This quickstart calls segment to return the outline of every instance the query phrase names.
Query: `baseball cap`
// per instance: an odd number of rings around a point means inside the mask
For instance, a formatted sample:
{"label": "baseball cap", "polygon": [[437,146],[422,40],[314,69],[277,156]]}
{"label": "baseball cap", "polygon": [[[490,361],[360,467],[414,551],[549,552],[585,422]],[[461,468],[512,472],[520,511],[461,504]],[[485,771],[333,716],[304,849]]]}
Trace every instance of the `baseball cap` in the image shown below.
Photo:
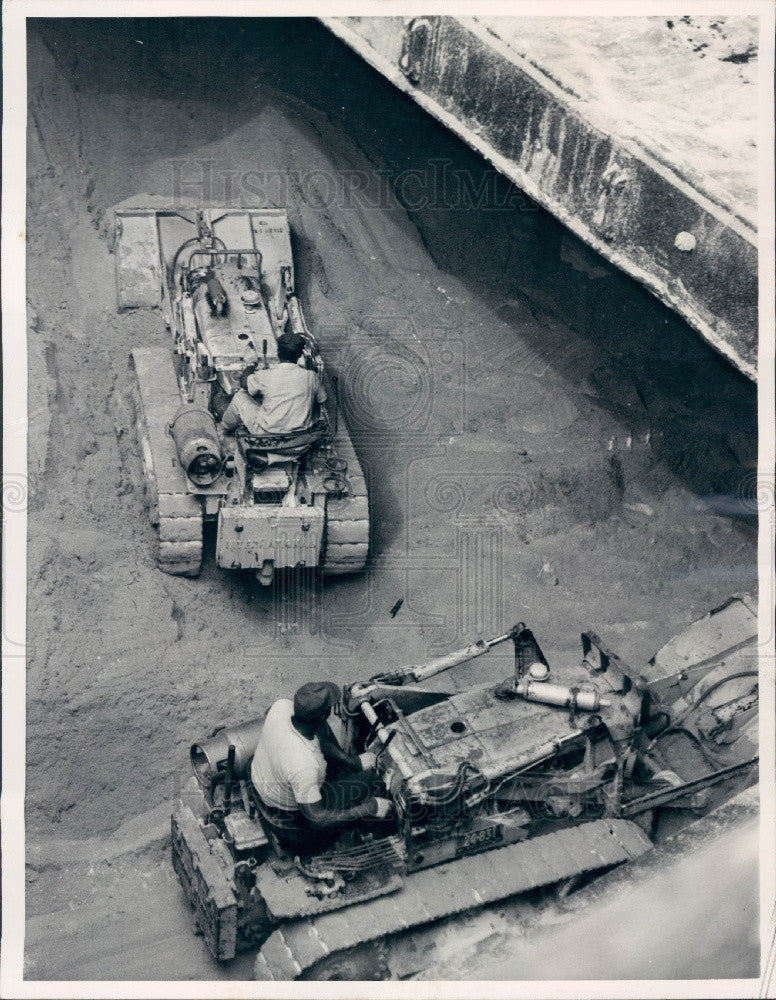
{"label": "baseball cap", "polygon": [[332,707],[339,702],[341,695],[341,689],[333,682],[320,681],[306,683],[297,690],[293,698],[294,715],[299,721],[310,722],[325,718]]}

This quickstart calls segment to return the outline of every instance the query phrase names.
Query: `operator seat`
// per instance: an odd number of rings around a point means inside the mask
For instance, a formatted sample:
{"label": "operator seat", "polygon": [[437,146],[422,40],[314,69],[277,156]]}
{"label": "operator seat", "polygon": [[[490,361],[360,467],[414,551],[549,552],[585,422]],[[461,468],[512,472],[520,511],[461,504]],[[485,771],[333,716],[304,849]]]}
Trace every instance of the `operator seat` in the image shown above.
{"label": "operator seat", "polygon": [[238,447],[247,467],[255,471],[261,471],[274,462],[297,458],[303,455],[318,442],[327,430],[326,421],[320,420],[307,428],[282,434],[251,435],[243,425],[234,432]]}

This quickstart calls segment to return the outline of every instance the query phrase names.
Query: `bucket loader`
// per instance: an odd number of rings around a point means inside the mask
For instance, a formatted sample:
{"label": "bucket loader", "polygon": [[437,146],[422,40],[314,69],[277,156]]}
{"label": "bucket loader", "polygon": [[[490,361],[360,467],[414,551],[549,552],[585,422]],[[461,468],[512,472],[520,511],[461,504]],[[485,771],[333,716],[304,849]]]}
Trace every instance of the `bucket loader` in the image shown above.
{"label": "bucket loader", "polygon": [[[137,420],[150,518],[157,533],[157,564],[164,572],[195,577],[201,569],[203,520],[217,524],[216,561],[223,568],[254,570],[261,583],[270,584],[276,569],[319,566],[324,576],[359,572],[366,563],[369,539],[369,513],[365,480],[316,341],[308,327],[296,291],[287,212],[280,209],[217,210],[120,207],[115,210],[115,256],[119,310],[159,307],[172,342],[134,348],[131,357],[137,381]],[[305,350],[299,364],[316,373],[329,393],[310,425],[279,434],[252,434],[242,426],[231,436],[216,426],[247,370],[269,370],[278,364],[277,339],[285,332],[302,336]]]}
{"label": "bucket loader", "polygon": [[[217,730],[191,746],[193,774],[172,815],[172,860],[203,937],[216,959],[229,960],[239,951],[257,949],[255,977],[262,980],[391,978],[391,945],[424,925],[543,887],[568,886],[640,856],[650,849],[658,818],[668,812],[694,818],[734,785],[756,781],[756,619],[750,601],[737,597],[667,645],[651,665],[654,680],[632,670],[592,632],[583,632],[581,661],[566,667],[548,662],[532,631],[521,622],[504,634],[419,665],[388,669],[373,677],[344,687],[338,708],[347,752],[375,751],[384,794],[394,803],[395,820],[383,833],[351,831],[326,852],[302,858],[283,851],[250,780],[250,764],[261,734],[261,719]],[[515,673],[455,693],[428,689],[423,681],[512,641]]]}

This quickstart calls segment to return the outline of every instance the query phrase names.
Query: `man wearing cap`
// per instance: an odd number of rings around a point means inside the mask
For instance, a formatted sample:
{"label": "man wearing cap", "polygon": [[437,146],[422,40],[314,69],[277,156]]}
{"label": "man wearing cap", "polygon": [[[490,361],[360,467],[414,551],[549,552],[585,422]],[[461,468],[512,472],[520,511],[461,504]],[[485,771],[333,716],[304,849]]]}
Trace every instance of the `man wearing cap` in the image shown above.
{"label": "man wearing cap", "polygon": [[393,810],[390,800],[378,796],[379,779],[374,769],[374,754],[366,753],[359,757],[346,754],[339,745],[327,721],[333,707],[340,699],[340,689],[330,682],[311,682],[299,688],[293,700],[279,699],[269,709],[251,767],[251,779],[261,804],[265,820],[271,825],[283,847],[296,853],[314,853],[330,847],[345,825],[387,819]]}
{"label": "man wearing cap", "polygon": [[326,394],[317,373],[298,364],[304,349],[304,338],[294,333],[285,333],[277,339],[278,363],[265,369],[246,370],[241,379],[242,388],[235,393],[223,415],[221,423],[224,430],[233,430],[243,424],[251,435],[284,434],[308,428],[314,421],[315,404],[322,405],[326,400]]}

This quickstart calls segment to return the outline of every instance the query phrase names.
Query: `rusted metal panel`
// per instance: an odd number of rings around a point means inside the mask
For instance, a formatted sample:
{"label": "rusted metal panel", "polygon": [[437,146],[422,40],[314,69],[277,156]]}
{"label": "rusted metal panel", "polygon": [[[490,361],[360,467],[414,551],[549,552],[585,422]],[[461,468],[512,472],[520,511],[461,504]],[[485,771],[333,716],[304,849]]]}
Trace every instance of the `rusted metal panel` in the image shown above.
{"label": "rusted metal panel", "polygon": [[535,761],[565,741],[577,738],[577,731],[570,727],[567,714],[522,700],[504,701],[495,698],[490,688],[480,688],[454,695],[447,701],[431,706],[413,714],[409,723],[439,767],[454,766],[464,760],[475,761],[489,776]]}
{"label": "rusted metal panel", "polygon": [[325,18],[323,23],[379,71],[464,140],[598,252],[647,287],[695,328],[707,341],[749,377],[756,376],[758,287],[756,230],[748,222],[717,203],[644,148],[606,132],[587,117],[584,106],[474,20],[439,16],[411,18]]}
{"label": "rusted metal panel", "polygon": [[257,505],[252,507],[222,507],[219,516],[216,558],[218,565],[228,568],[260,568],[263,560],[274,560],[275,567],[317,566],[324,526],[324,515],[321,509],[311,506],[288,507],[269,505]]}

